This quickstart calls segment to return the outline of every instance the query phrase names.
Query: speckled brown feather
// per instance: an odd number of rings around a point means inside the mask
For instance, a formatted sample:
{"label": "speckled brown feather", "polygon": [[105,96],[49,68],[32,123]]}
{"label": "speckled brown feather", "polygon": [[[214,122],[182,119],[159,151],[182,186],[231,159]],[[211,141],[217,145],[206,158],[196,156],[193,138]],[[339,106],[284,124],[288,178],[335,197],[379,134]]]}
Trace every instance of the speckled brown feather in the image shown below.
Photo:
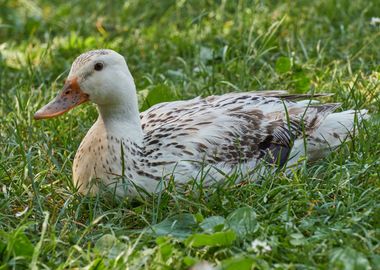
{"label": "speckled brown feather", "polygon": [[[228,94],[221,96],[212,96],[204,99],[198,98],[188,101],[182,101],[157,105],[141,114],[142,126],[146,134],[145,139],[145,153],[147,157],[157,159],[161,149],[174,155],[179,159],[186,157],[198,160],[203,159],[211,164],[218,164],[231,165],[249,162],[254,159],[259,159],[265,156],[269,150],[274,157],[267,160],[274,164],[279,161],[279,165],[284,165],[292,147],[292,141],[298,138],[302,134],[302,130],[305,126],[307,134],[316,128],[325,115],[333,111],[338,105],[305,106],[298,107],[298,103],[288,100],[302,97],[299,95],[292,96],[281,91],[268,91],[268,93],[258,93]],[[289,122],[287,121],[285,106],[288,112]],[[281,153],[280,161],[276,157]],[[306,98],[310,95],[301,95]]]}

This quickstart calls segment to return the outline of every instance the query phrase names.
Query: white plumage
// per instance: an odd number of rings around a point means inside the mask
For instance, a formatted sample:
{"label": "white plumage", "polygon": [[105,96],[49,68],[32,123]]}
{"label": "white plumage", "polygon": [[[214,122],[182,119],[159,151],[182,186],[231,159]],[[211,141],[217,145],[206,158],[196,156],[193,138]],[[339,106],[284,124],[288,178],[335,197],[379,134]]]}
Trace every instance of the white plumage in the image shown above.
{"label": "white plumage", "polygon": [[36,113],[36,119],[56,116],[87,100],[91,100],[98,105],[99,117],[83,140],[74,159],[73,174],[74,182],[82,193],[96,193],[100,186],[107,186],[114,189],[117,194],[123,196],[135,196],[139,186],[149,192],[156,192],[172,176],[177,184],[181,184],[193,179],[197,181],[203,180],[205,185],[225,179],[225,175],[238,171],[242,176],[254,178],[258,176],[256,169],[259,162],[269,167],[281,167],[294,165],[301,156],[306,156],[310,161],[323,157],[347,139],[354,126],[355,114],[360,122],[366,115],[366,110],[333,113],[340,104],[328,104],[320,105],[310,101],[311,95],[291,95],[284,91],[266,91],[243,93],[233,93],[217,96],[157,104],[139,115],[134,82],[123,57],[112,50],[97,50],[80,55],[73,64],[64,93]]}

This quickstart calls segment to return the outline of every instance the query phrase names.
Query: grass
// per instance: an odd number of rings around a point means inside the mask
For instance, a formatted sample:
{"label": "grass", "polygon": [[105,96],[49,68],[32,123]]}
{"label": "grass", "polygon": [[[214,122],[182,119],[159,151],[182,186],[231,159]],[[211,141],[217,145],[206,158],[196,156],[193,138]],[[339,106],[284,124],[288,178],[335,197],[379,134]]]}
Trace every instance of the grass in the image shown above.
{"label": "grass", "polygon": [[[370,25],[371,18],[380,16],[380,7],[375,0],[259,1],[119,1],[95,3],[84,1],[70,1],[64,4],[59,1],[0,0],[0,89],[1,93],[0,126],[0,269],[48,268],[59,269],[81,268],[94,269],[186,269],[199,262],[205,260],[223,269],[380,269],[380,123],[379,119],[380,98],[380,24]],[[286,89],[293,93],[313,91],[335,93],[326,101],[343,103],[343,108],[369,108],[372,117],[357,132],[357,137],[323,160],[301,168],[291,177],[281,174],[265,177],[261,181],[238,186],[228,181],[223,185],[207,189],[190,184],[185,191],[178,191],[171,185],[162,193],[134,201],[109,197],[83,197],[76,193],[71,182],[71,170],[74,154],[85,133],[97,117],[94,105],[82,106],[56,119],[37,122],[32,119],[33,113],[54,96],[62,85],[71,63],[79,53],[95,48],[111,48],[126,56],[138,87],[142,110],[157,102],[238,91],[269,89]]]}

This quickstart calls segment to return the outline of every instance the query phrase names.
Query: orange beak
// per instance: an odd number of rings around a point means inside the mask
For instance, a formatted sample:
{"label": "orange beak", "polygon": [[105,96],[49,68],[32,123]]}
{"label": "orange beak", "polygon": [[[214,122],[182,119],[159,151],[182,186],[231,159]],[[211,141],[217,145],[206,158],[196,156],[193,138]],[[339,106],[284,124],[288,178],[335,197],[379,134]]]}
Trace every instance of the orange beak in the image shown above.
{"label": "orange beak", "polygon": [[66,81],[64,86],[62,90],[55,99],[54,99],[46,105],[40,109],[33,115],[35,120],[50,118],[58,116],[83,103],[89,100],[89,96],[83,92],[80,88],[76,78]]}

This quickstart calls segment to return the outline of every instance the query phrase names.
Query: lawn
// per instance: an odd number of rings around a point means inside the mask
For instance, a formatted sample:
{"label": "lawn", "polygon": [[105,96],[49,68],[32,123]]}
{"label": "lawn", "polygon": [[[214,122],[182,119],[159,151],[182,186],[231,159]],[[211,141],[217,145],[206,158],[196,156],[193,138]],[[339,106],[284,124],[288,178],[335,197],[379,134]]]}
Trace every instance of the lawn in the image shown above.
{"label": "lawn", "polygon": [[[85,267],[89,269],[186,269],[204,260],[221,269],[380,269],[380,23],[371,18],[380,17],[380,6],[376,0],[216,1],[115,1],[109,2],[26,0],[0,0],[0,269],[68,269]],[[292,93],[326,92],[335,94],[323,101],[342,103],[342,109],[369,109],[371,118],[356,130],[356,137],[323,160],[312,164],[304,164],[290,176],[280,172],[237,186],[227,176],[225,183],[206,189],[192,182],[182,191],[171,185],[161,193],[134,200],[105,196],[89,197],[78,195],[71,181],[73,158],[79,143],[97,117],[95,105],[84,105],[60,117],[44,121],[33,121],[34,112],[53,97],[62,86],[73,60],[81,53],[94,48],[111,48],[125,56],[136,82],[142,111],[158,102],[233,92],[284,88]]]}

